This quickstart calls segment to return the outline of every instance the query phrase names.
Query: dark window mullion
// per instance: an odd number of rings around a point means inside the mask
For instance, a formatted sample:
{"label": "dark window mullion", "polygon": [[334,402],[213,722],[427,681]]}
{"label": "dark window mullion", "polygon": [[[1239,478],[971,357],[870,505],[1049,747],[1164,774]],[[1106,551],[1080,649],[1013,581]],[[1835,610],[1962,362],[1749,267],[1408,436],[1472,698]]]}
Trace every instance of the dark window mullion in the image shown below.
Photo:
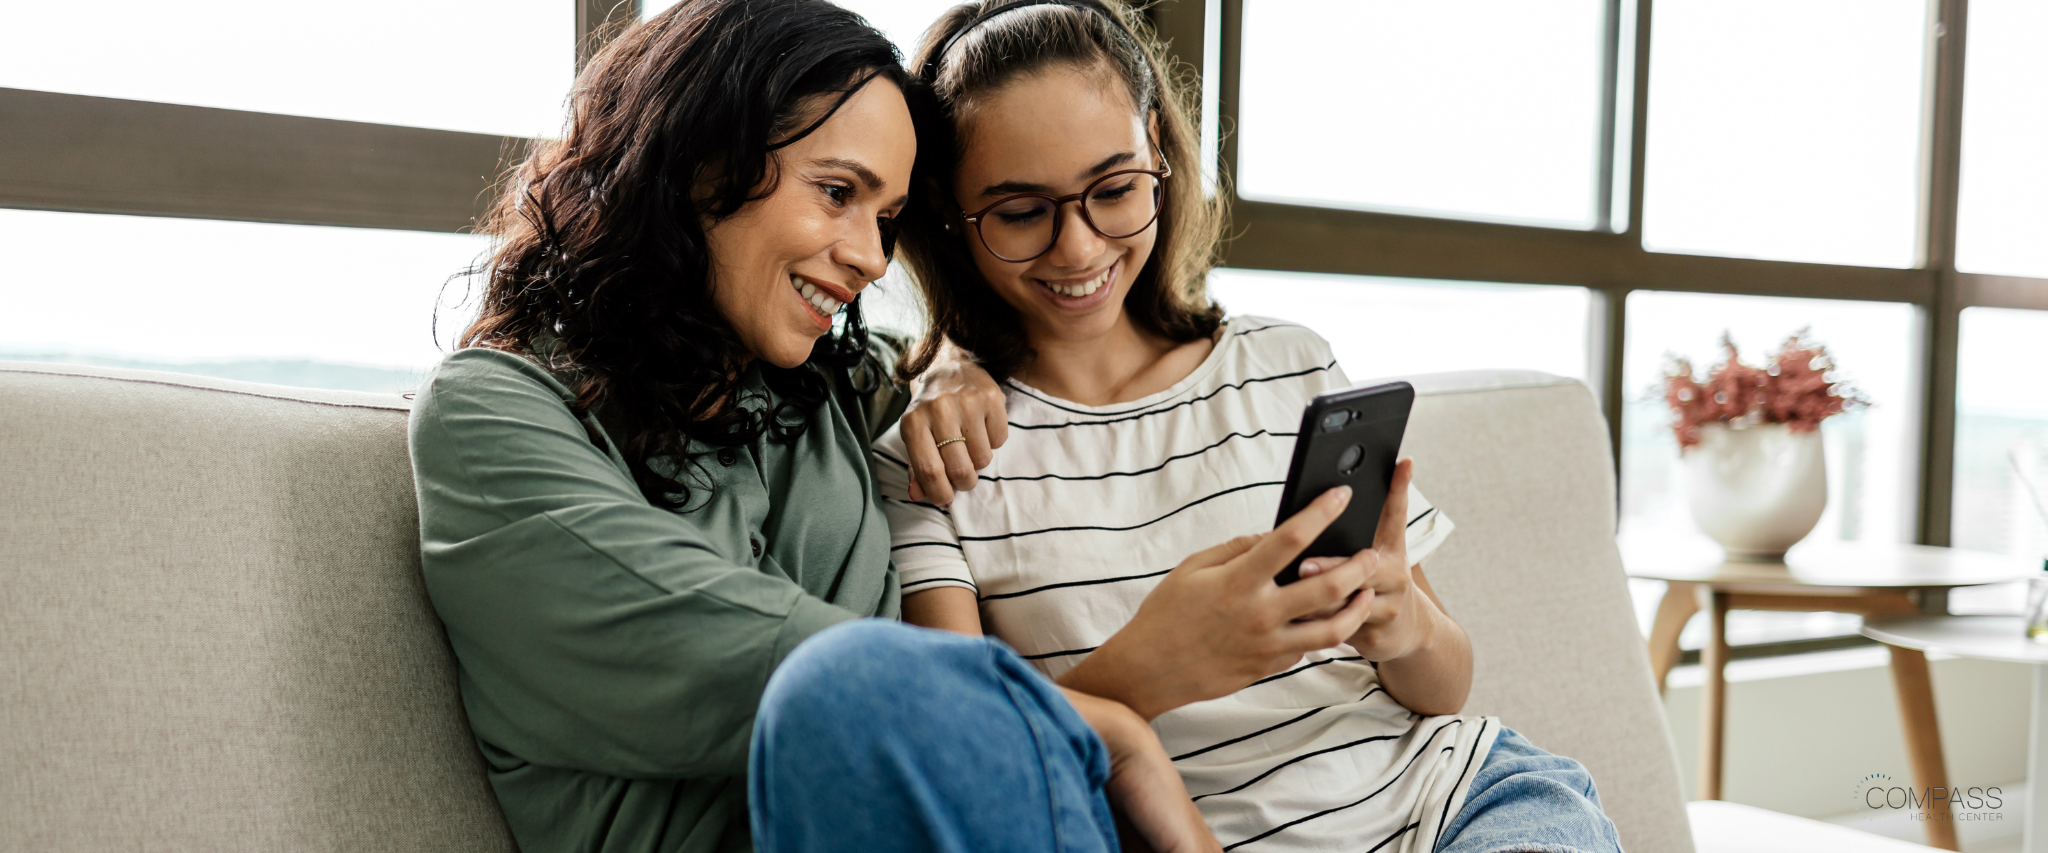
{"label": "dark window mullion", "polygon": [[1967,0],[1934,0],[1936,7],[1931,92],[1925,143],[1928,153],[1923,206],[1923,255],[1935,289],[1925,325],[1922,385],[1927,390],[1922,413],[1921,471],[1916,542],[1937,545],[1949,545],[1953,506],[1959,316],[1963,306],[1954,264],[1961,150],[1960,144],[1967,27]]}

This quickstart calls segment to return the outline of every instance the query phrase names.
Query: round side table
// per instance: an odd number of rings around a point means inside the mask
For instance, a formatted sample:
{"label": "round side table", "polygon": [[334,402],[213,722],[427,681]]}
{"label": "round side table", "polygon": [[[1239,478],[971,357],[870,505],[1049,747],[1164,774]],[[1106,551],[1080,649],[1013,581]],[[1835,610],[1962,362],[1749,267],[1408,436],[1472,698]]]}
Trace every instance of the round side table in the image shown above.
{"label": "round side table", "polygon": [[1983,616],[1903,616],[1870,619],[1861,633],[1894,648],[1947,654],[1956,656],[2030,664],[2033,668],[2033,697],[2029,732],[2027,809],[2021,849],[2027,853],[2048,853],[2048,830],[2043,827],[2048,815],[2048,744],[2048,645],[2037,644],[2026,638],[2021,617]]}
{"label": "round side table", "polygon": [[[1679,656],[1678,637],[1688,620],[1703,608],[1709,612],[1709,640],[1700,657],[1703,671],[1698,799],[1713,800],[1721,798],[1726,703],[1727,611],[1756,610],[1853,613],[1866,617],[1945,613],[1948,589],[2011,581],[2040,573],[2036,563],[2002,555],[1931,546],[1881,543],[1808,542],[1796,547],[1779,562],[1729,561],[1716,546],[1701,541],[1624,539],[1620,543],[1626,572],[1631,577],[1661,580],[1668,584],[1650,633],[1649,652],[1659,692]],[[1946,772],[1925,656],[1914,647],[1892,646],[1890,666],[1901,711],[1902,728],[1917,785],[1945,787]],[[1959,849],[1944,806],[1928,810],[1928,843],[1947,850]]]}

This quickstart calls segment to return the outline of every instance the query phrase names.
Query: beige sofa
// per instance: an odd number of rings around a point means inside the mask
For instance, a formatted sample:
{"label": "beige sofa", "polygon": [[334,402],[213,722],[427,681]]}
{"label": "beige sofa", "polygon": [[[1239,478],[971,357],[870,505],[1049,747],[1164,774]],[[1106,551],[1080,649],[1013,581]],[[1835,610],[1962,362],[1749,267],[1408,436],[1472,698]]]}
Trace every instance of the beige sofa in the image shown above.
{"label": "beige sofa", "polygon": [[[512,847],[462,717],[451,654],[419,577],[414,502],[404,442],[407,399],[395,396],[290,389],[171,374],[0,362],[0,839],[3,850],[504,850]],[[1487,372],[1422,376],[1408,444],[1423,488],[1460,526],[1431,565],[1431,580],[1474,638],[1477,678],[1468,711],[1495,714],[1539,744],[1590,766],[1629,851],[1686,853],[1692,846],[1672,748],[1613,542],[1615,482],[1604,422],[1583,385],[1538,373]]]}

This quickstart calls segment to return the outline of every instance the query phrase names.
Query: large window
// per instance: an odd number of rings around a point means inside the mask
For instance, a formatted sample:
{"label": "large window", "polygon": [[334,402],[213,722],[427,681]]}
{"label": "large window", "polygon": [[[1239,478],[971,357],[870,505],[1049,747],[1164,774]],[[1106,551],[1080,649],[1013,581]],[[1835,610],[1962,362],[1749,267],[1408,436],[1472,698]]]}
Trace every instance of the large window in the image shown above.
{"label": "large window", "polygon": [[12,210],[0,210],[0,256],[8,257],[7,311],[0,311],[0,360],[81,362],[212,375],[272,383],[393,392],[408,391],[443,354],[435,339],[436,301],[443,303],[440,340],[445,345],[460,329],[466,282],[449,279],[473,262],[486,245],[482,237],[457,234]]}
{"label": "large window", "polygon": [[1584,229],[1601,224],[1607,3],[1602,0],[1460,0],[1426,3],[1358,2],[1354,0],[1244,0],[1238,189],[1246,198]]}
{"label": "large window", "polygon": [[[1830,345],[1875,405],[1823,427],[1834,499],[1816,537],[1952,544],[2024,555],[2048,549],[2048,532],[2026,483],[2048,487],[2048,411],[2037,365],[2048,325],[2048,158],[2040,156],[2048,121],[2048,13],[2033,0],[1489,0],[1160,0],[1145,7],[1185,74],[1200,79],[1203,117],[1234,218],[1212,292],[1231,310],[1303,321],[1327,337],[1355,378],[1479,367],[1535,368],[1588,381],[1605,405],[1619,462],[1624,531],[1689,531],[1664,412],[1651,395],[1666,351],[1709,362],[1724,330],[1755,358],[1801,327]],[[505,153],[558,130],[574,64],[608,29],[666,9],[670,0],[455,0],[426,4],[371,0],[336,6],[208,0],[171,4],[97,3],[87,23],[65,3],[13,3],[0,10],[0,116],[36,116],[0,123],[1,280],[0,351],[9,356],[162,365],[292,383],[399,389],[439,354],[431,326],[440,311],[444,343],[461,310],[436,305],[446,278],[472,262],[483,241],[466,235]],[[947,0],[848,0],[908,53]],[[896,274],[867,301],[877,325],[915,332],[923,323],[913,287]],[[1737,626],[1738,644],[1842,631],[1834,616]]]}
{"label": "large window", "polygon": [[1912,540],[1916,502],[1919,398],[1914,342],[1920,326],[1917,309],[1910,304],[1644,291],[1628,296],[1624,380],[1629,395],[1622,419],[1622,533],[1662,541],[1699,536],[1689,514],[1678,448],[1661,386],[1671,356],[1689,357],[1698,376],[1727,358],[1721,344],[1724,335],[1737,346],[1745,363],[1761,366],[1788,336],[1801,331],[1828,347],[1843,376],[1871,400],[1870,407],[1829,418],[1821,429],[1829,483],[1829,503],[1812,538],[1901,542]]}
{"label": "large window", "polygon": [[1927,10],[1925,0],[1667,0],[1654,5],[1650,75],[1644,243],[1660,251],[1904,268],[1917,265],[1922,209],[1919,198]]}
{"label": "large window", "polygon": [[268,2],[264,0],[107,0],[90,4],[23,2],[0,3],[0,86],[138,100],[513,136],[556,136],[574,70],[575,6],[563,0],[352,0],[340,3]]}
{"label": "large window", "polygon": [[1956,266],[1972,272],[2048,278],[2048,172],[2048,5],[2034,0],[1974,0],[1972,7],[1962,139],[1963,152]]}
{"label": "large window", "polygon": [[2044,352],[2048,352],[2048,312],[1972,307],[1961,314],[1962,344],[1959,355],[1954,513],[1951,535],[1955,545],[2048,560],[2048,374],[2043,374]]}
{"label": "large window", "polygon": [[1227,268],[1217,270],[1210,279],[1211,294],[1232,314],[1252,314],[1288,319],[1308,326],[1326,339],[1351,381],[1419,373],[1512,366],[1586,379],[1590,368],[1588,348],[1593,297],[1585,288],[1479,283],[1452,283],[1370,277],[1322,275]]}

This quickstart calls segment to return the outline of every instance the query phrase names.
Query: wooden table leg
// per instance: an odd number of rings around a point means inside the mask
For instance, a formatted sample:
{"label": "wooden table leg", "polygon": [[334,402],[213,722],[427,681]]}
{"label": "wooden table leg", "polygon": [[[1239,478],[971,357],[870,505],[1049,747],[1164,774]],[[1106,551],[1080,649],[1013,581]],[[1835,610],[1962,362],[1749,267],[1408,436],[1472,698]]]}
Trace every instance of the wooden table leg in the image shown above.
{"label": "wooden table leg", "polygon": [[1725,669],[1728,657],[1726,621],[1731,596],[1727,592],[1715,591],[1711,595],[1711,609],[1709,615],[1709,639],[1702,651],[1703,680],[1702,684],[1699,773],[1699,781],[1696,800],[1721,800],[1722,767],[1726,698]]}
{"label": "wooden table leg", "polygon": [[1697,591],[1698,584],[1681,581],[1669,581],[1655,617],[1648,641],[1649,656],[1660,697],[1665,693],[1668,674],[1680,657],[1679,638],[1690,619],[1700,609]]}
{"label": "wooden table leg", "polygon": [[[1890,667],[1898,700],[1903,731],[1916,787],[1923,796],[1929,796],[1932,789],[1948,789],[1946,768],[1933,700],[1930,674],[1924,654],[1918,650],[1887,646],[1890,652]],[[1923,812],[1929,846],[1953,851],[1959,849],[1948,798],[1935,799],[1931,796]]]}

